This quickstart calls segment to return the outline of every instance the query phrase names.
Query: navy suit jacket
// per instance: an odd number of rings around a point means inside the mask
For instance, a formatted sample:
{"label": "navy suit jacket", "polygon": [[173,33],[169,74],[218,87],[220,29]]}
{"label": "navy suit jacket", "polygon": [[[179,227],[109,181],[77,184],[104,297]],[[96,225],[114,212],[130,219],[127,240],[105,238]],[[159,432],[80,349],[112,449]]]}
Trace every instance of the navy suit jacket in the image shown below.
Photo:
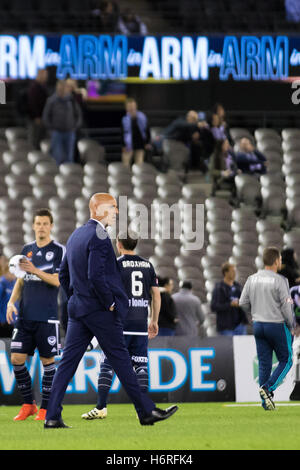
{"label": "navy suit jacket", "polygon": [[95,221],[90,219],[86,224],[76,229],[71,235],[66,246],[66,253],[60,268],[59,279],[62,287],[66,293],[68,300],[68,313],[71,318],[76,318],[87,315],[96,311],[107,311],[112,304],[115,303],[115,310],[123,321],[127,314],[129,303],[127,295],[124,288],[119,269],[111,241],[105,229]]}

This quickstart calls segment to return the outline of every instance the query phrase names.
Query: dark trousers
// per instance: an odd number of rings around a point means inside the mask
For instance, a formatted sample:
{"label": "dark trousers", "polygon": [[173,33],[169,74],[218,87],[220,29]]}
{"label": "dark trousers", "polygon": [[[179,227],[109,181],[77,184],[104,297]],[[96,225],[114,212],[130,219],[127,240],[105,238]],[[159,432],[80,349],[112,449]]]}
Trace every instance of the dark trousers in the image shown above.
{"label": "dark trousers", "polygon": [[79,363],[94,335],[97,339],[101,348],[133,403],[140,418],[151,413],[155,406],[153,402],[146,393],[142,392],[139,386],[136,375],[132,367],[131,359],[125,344],[123,333],[122,324],[114,312],[106,311],[102,312],[98,311],[76,319],[69,319],[63,354],[62,358],[57,368],[53,381],[52,390],[47,409],[47,420],[51,419],[55,420],[60,418],[62,409],[62,402],[67,386],[75,373]]}
{"label": "dark trousers", "polygon": [[[274,391],[281,383],[289,371],[292,366],[292,358],[293,354],[292,347],[292,336],[287,326],[283,323],[259,322],[254,322],[253,327],[253,332],[255,337],[259,366],[259,385],[265,387],[270,391]],[[272,373],[272,360],[273,352],[275,352],[278,360],[278,365]]]}

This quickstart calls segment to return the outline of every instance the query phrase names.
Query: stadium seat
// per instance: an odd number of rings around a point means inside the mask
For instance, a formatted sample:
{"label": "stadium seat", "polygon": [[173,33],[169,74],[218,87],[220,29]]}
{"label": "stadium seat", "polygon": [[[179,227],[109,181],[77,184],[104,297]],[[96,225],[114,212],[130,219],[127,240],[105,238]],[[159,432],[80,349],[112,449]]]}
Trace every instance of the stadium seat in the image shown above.
{"label": "stadium seat", "polygon": [[160,266],[173,266],[174,262],[174,260],[172,256],[168,256],[166,255],[162,257],[161,256],[153,255],[151,257],[150,255],[149,261],[153,264],[154,268],[155,269]]}
{"label": "stadium seat", "polygon": [[242,202],[249,205],[253,206],[257,205],[258,198],[260,198],[260,184],[257,178],[254,176],[246,174],[240,174],[235,177],[235,181],[237,192],[237,198]]}
{"label": "stadium seat", "polygon": [[168,163],[168,168],[180,172],[182,172],[187,164],[189,159],[189,149],[181,142],[169,139],[164,139],[162,145],[163,151],[165,158]]}
{"label": "stadium seat", "polygon": [[135,164],[135,162],[132,166],[132,174],[138,176],[145,173],[152,174],[156,176],[158,173],[158,172],[154,166],[149,163],[145,162],[144,162],[140,164]]}
{"label": "stadium seat", "polygon": [[6,167],[10,167],[13,163],[18,162],[26,162],[26,152],[21,151],[17,151],[7,150],[2,153],[2,160],[4,164]]}
{"label": "stadium seat", "polygon": [[38,150],[32,150],[27,153],[27,159],[29,163],[33,166],[42,161],[52,161],[53,159],[53,158],[50,154],[46,154]]}
{"label": "stadium seat", "polygon": [[53,180],[57,188],[59,187],[63,187],[64,185],[68,185],[72,184],[80,186],[82,185],[82,179],[81,175],[75,174],[64,175],[59,173],[55,175]]}
{"label": "stadium seat", "polygon": [[276,130],[275,130],[271,128],[256,128],[254,132],[254,136],[257,141],[261,141],[267,139],[276,141],[281,143],[281,137]]}
{"label": "stadium seat", "polygon": [[222,255],[224,260],[223,262],[231,256],[233,245],[229,244],[213,244],[215,245],[208,244],[206,248],[207,252],[208,255],[213,256],[218,255]]}
{"label": "stadium seat", "polygon": [[166,184],[177,184],[178,187],[182,185],[183,184],[181,180],[176,172],[171,170],[166,173],[160,173],[156,175],[156,184],[159,186],[163,186]]}
{"label": "stadium seat", "polygon": [[83,167],[83,171],[85,175],[93,175],[97,173],[104,174],[108,175],[108,171],[107,166],[101,163],[95,162],[86,162]]}
{"label": "stadium seat", "polygon": [[52,161],[41,161],[36,164],[35,168],[35,172],[40,175],[54,175],[58,173],[59,169],[54,160]]}
{"label": "stadium seat", "polygon": [[236,257],[249,256],[256,256],[257,254],[257,244],[255,243],[244,243],[240,245],[234,245],[232,249],[232,256]]}
{"label": "stadium seat", "polygon": [[29,184],[25,185],[18,184],[18,185],[8,187],[7,192],[9,197],[12,199],[20,200],[27,196],[33,195],[32,194],[32,189],[30,185]]}
{"label": "stadium seat", "polygon": [[245,137],[249,138],[254,144],[254,139],[253,135],[249,132],[249,130],[245,128],[231,127],[230,130],[230,134],[235,143],[237,143],[241,138]]}
{"label": "stadium seat", "polygon": [[299,152],[300,148],[300,138],[289,138],[291,139],[282,142],[282,149],[284,153],[297,152]]}
{"label": "stadium seat", "polygon": [[51,146],[50,139],[48,138],[41,140],[40,147],[41,151],[46,154],[50,154],[51,148]]}
{"label": "stadium seat", "polygon": [[262,205],[262,213],[264,216],[269,215],[282,216],[286,205],[286,199],[284,189],[277,186],[271,186],[267,187],[261,187]]}
{"label": "stadium seat", "polygon": [[267,152],[272,152],[281,153],[282,151],[282,149],[281,142],[273,139],[274,138],[270,138],[268,139],[264,139],[260,141],[257,142],[257,150],[264,154]]}
{"label": "stadium seat", "polygon": [[220,232],[226,231],[230,231],[231,229],[231,220],[229,219],[221,219],[221,220],[207,221],[206,226],[205,226],[208,233]]}
{"label": "stadium seat", "polygon": [[14,141],[18,139],[27,139],[27,129],[23,127],[19,127],[18,126],[14,127],[9,127],[5,129],[5,136],[8,142],[10,142]]}
{"label": "stadium seat", "polygon": [[92,139],[88,138],[83,138],[78,140],[77,145],[80,160],[82,163],[93,162],[99,163],[101,162],[105,162],[105,148],[96,141]]}
{"label": "stadium seat", "polygon": [[270,246],[282,246],[283,242],[283,234],[279,232],[277,232],[266,230],[258,235],[259,244],[265,247]]}
{"label": "stadium seat", "polygon": [[18,140],[9,141],[8,145],[10,150],[14,152],[20,151],[23,152],[28,152],[32,150],[33,150],[33,148],[32,144],[29,143],[28,140],[22,139],[16,139]]}

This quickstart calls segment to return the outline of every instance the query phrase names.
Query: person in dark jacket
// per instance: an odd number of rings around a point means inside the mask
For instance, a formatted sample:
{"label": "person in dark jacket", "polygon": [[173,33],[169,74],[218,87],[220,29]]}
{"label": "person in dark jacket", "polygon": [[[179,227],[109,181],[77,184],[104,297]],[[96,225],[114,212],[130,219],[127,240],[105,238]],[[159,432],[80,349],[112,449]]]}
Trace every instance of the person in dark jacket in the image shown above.
{"label": "person in dark jacket", "polygon": [[296,255],[293,248],[287,248],[282,250],[281,254],[282,258],[282,269],[278,273],[282,275],[288,279],[290,288],[296,285],[300,284],[300,273],[299,266],[297,260]]}
{"label": "person in dark jacket", "polygon": [[35,80],[32,81],[28,89],[27,95],[28,117],[28,139],[35,149],[40,150],[40,141],[46,137],[46,129],[43,123],[42,118],[43,111],[48,97],[48,91],[46,87],[48,79],[48,73],[47,69],[39,69]]}
{"label": "person in dark jacket", "polygon": [[235,282],[236,271],[234,265],[226,261],[222,266],[223,281],[217,283],[212,293],[211,308],[214,313],[216,313],[216,325],[218,334],[226,336],[241,335],[247,334],[247,330],[246,326],[248,322],[246,314],[239,306],[239,300],[242,289],[239,283]]}
{"label": "person in dark jacket", "polygon": [[260,175],[265,174],[267,171],[266,157],[260,152],[256,149],[248,137],[243,137],[239,143],[239,151],[236,156],[238,168],[244,173]]}
{"label": "person in dark jacket", "polygon": [[165,278],[158,278],[161,296],[161,306],[158,323],[159,327],[158,336],[174,336],[177,322],[178,321],[176,307],[171,295],[173,290],[173,280],[167,277]]}
{"label": "person in dark jacket", "polygon": [[52,96],[48,98],[43,113],[43,121],[45,125],[49,130],[51,134],[51,143],[50,152],[56,161],[58,165],[65,162],[74,162],[74,156],[76,137],[76,132],[80,127],[82,123],[82,112],[80,107],[72,95],[72,88],[68,82],[62,80],[57,82],[56,91]]}

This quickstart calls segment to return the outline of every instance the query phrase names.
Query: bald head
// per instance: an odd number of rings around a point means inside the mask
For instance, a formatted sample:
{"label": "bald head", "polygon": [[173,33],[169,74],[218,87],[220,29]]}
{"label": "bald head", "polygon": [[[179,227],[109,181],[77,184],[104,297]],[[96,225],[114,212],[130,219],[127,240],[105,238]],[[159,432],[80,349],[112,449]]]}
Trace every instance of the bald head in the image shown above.
{"label": "bald head", "polygon": [[191,110],[187,113],[186,118],[187,122],[193,124],[197,124],[198,120],[198,113],[196,111],[192,110]]}
{"label": "bald head", "polygon": [[109,225],[110,226],[114,224],[116,218],[116,214],[118,213],[117,205],[116,201],[114,197],[107,193],[95,193],[90,199],[89,203],[90,217],[99,221],[105,226]]}

